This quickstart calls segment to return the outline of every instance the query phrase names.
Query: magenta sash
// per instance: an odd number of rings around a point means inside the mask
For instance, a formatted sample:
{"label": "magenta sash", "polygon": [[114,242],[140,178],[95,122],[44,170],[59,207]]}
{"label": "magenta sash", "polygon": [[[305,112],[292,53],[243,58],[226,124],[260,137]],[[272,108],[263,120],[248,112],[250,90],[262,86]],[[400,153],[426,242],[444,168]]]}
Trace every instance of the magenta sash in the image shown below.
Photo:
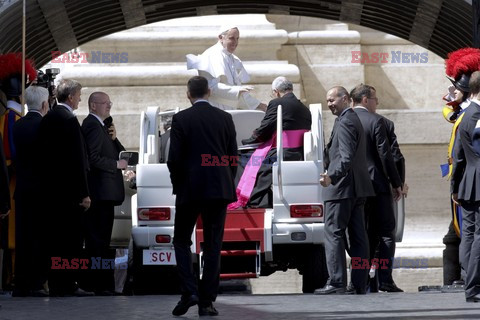
{"label": "magenta sash", "polygon": [[[227,208],[231,210],[246,206],[249,200],[256,181],[256,177],[261,165],[266,157],[271,148],[276,147],[276,132],[271,138],[260,145],[255,151],[247,163],[238,185],[236,189],[237,201],[229,204]],[[297,148],[303,146],[303,137],[304,133],[310,130],[301,129],[299,130],[286,130],[282,132],[283,142],[283,148]]]}

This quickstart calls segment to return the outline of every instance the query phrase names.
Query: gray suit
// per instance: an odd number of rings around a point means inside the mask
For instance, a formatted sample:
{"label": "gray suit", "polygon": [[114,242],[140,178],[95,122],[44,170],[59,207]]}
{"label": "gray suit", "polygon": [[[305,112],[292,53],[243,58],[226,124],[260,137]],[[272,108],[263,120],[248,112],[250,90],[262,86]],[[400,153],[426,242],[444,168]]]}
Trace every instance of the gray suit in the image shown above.
{"label": "gray suit", "polygon": [[375,190],[375,197],[368,197],[365,207],[365,214],[367,218],[367,230],[370,246],[370,256],[372,259],[378,246],[378,258],[382,261],[389,261],[387,268],[380,268],[378,272],[380,284],[393,284],[392,271],[392,260],[395,254],[395,220],[391,189],[391,185],[395,188],[402,186],[402,181],[397,170],[390,146],[385,122],[385,118],[377,114],[369,112],[367,109],[356,107],[354,110],[358,116],[365,132],[366,142],[366,153],[368,168],[373,186]]}
{"label": "gray suit", "polygon": [[458,193],[458,199],[463,209],[462,236],[460,247],[460,256],[462,267],[467,273],[465,288],[466,299],[480,293],[480,215],[480,156],[474,149],[473,134],[478,121],[480,120],[480,106],[472,102],[469,107],[465,110],[465,114],[459,127],[455,144],[455,154],[451,182],[451,193]]}
{"label": "gray suit", "polygon": [[[365,150],[366,150],[364,133],[359,118],[352,109],[348,108],[336,119],[330,140],[325,148],[325,166],[332,181],[331,185],[323,189],[323,198],[325,202],[325,229],[326,239],[325,246],[330,285],[337,287],[345,287],[347,279],[345,249],[345,231],[348,226],[350,245],[350,255],[355,258],[368,259],[368,244],[364,221],[364,208],[365,198],[374,194],[367,169]],[[365,290],[368,268],[352,270],[352,282],[356,289]]]}

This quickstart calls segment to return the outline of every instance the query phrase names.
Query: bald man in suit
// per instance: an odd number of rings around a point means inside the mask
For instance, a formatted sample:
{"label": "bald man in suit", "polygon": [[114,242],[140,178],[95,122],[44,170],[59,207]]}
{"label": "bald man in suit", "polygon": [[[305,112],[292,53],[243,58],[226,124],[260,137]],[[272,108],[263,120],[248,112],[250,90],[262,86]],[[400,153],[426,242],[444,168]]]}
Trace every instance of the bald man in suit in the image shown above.
{"label": "bald man in suit", "polygon": [[[326,172],[320,176],[320,184],[325,188],[322,193],[325,207],[325,248],[329,279],[325,287],[315,290],[314,294],[322,294],[345,293],[347,281],[345,247],[346,230],[348,226],[350,246],[349,252],[353,260],[358,258],[362,266],[369,258],[369,249],[365,225],[364,210],[365,198],[374,195],[367,168],[365,138],[363,129],[360,121],[353,109],[349,107],[350,101],[349,95],[345,88],[339,86],[331,88],[327,93],[327,103],[332,113],[337,116],[330,139],[325,149],[325,166]],[[357,294],[365,294],[369,268],[352,268],[351,276],[353,285]]]}

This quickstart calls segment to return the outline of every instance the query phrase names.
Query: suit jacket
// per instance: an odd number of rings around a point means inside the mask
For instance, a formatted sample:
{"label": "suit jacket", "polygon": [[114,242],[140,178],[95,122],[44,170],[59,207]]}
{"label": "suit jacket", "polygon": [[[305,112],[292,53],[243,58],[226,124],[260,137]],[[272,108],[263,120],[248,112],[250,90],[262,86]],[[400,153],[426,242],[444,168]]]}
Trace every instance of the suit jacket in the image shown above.
{"label": "suit jacket", "polygon": [[[277,110],[279,105],[282,105],[282,126],[283,130],[297,130],[301,129],[310,130],[312,121],[309,109],[292,93],[288,93],[281,97],[270,101],[264,117],[261,122],[260,126],[255,130],[250,138],[242,140],[242,143],[247,144],[268,141],[276,131],[277,121]],[[285,151],[284,156],[285,160],[303,160],[303,148],[284,148]]]}
{"label": "suit jacket", "polygon": [[219,109],[212,106],[207,101],[201,101],[196,103],[191,107],[178,113],[173,116],[170,137],[169,157],[167,162],[173,187],[173,194],[177,195],[176,204],[182,204],[212,200],[225,200],[227,204],[236,200],[236,194],[234,180],[237,169],[236,165],[230,165],[229,160],[237,156],[236,132],[231,115]]}
{"label": "suit jacket", "polygon": [[[9,181],[7,167],[3,147],[0,147],[0,213],[3,214],[7,212],[10,208],[10,200]],[[0,141],[3,141],[1,133],[0,135]]]}
{"label": "suit jacket", "polygon": [[366,151],[368,169],[373,186],[376,193],[391,193],[390,183],[395,188],[400,187],[402,183],[394,161],[389,142],[384,118],[378,114],[372,113],[363,108],[354,108],[361,122],[365,133],[366,141]]}
{"label": "suit jacket", "polygon": [[466,109],[461,123],[460,123],[455,144],[455,155],[453,165],[451,181],[451,193],[458,193],[458,199],[465,201],[480,201],[480,155],[474,150],[472,137],[477,123],[480,119],[480,107],[477,103],[471,102],[470,106]]}
{"label": "suit jacket", "polygon": [[84,120],[81,127],[86,143],[90,170],[88,173],[88,184],[92,201],[98,200],[105,201],[112,201],[120,205],[124,200],[124,188],[122,172],[120,169],[117,169],[117,161],[119,158],[119,153],[125,149],[118,140],[112,140],[108,132],[108,128],[104,125],[93,115],[89,114]]}
{"label": "suit jacket", "polygon": [[393,158],[396,165],[397,171],[400,177],[402,184],[405,182],[405,160],[403,155],[401,152],[398,142],[397,137],[394,131],[395,129],[393,121],[383,116],[382,117],[385,122],[386,126],[387,137],[390,145]]}
{"label": "suit jacket", "polygon": [[342,199],[368,197],[374,195],[374,191],[372,186],[367,168],[365,138],[363,129],[360,120],[354,111],[348,107],[336,120],[332,132],[330,140],[326,146],[325,151],[325,168],[332,181],[331,185],[323,189],[323,197],[324,201],[338,200]]}
{"label": "suit jacket", "polygon": [[55,199],[55,202],[59,202],[80,203],[83,198],[89,196],[89,192],[87,180],[88,162],[85,144],[79,123],[76,117],[62,105],[56,105],[45,115],[40,124],[39,133],[39,139],[42,151],[42,155],[40,159],[42,163],[40,167],[44,184],[44,190],[48,195],[48,199]]}
{"label": "suit jacket", "polygon": [[43,117],[39,112],[28,112],[25,116],[19,119],[13,126],[13,140],[16,151],[16,158],[14,159],[16,167],[16,186],[14,194],[14,198],[18,200],[24,197],[30,197],[37,194],[43,186],[41,180],[37,159],[42,155],[42,150],[39,149],[38,131]]}

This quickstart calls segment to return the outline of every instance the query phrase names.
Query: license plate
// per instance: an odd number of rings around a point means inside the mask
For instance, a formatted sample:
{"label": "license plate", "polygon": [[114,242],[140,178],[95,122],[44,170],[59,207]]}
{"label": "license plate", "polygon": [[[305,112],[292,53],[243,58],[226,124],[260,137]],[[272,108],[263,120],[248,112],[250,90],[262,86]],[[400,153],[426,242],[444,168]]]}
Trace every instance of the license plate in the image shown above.
{"label": "license plate", "polygon": [[158,249],[154,250],[143,250],[143,265],[176,265],[176,262],[174,249]]}

